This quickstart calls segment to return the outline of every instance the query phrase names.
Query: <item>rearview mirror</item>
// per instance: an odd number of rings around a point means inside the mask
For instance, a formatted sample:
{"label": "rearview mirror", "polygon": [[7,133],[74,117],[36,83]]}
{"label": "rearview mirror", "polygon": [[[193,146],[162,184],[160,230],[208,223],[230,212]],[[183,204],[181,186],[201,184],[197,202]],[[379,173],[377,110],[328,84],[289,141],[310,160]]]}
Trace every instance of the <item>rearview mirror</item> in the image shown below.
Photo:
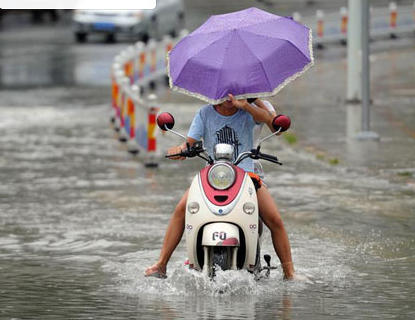
{"label": "rearview mirror", "polygon": [[289,117],[285,115],[280,114],[275,117],[272,122],[273,127],[276,131],[280,130],[280,132],[284,132],[284,131],[288,130],[291,124],[291,121]]}
{"label": "rearview mirror", "polygon": [[167,112],[164,112],[160,114],[159,115],[157,118],[157,124],[160,129],[164,131],[167,131],[167,129],[171,130],[174,126],[175,122],[173,115]]}

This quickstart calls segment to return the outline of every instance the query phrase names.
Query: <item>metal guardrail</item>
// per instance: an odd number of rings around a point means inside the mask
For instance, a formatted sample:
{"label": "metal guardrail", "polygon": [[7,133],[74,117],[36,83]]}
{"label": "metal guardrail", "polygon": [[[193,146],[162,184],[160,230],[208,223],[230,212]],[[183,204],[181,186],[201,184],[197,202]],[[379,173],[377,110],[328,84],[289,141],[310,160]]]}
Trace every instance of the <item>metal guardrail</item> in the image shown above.
{"label": "metal guardrail", "polygon": [[[144,98],[141,94],[143,87],[152,86],[155,80],[166,76],[166,54],[181,38],[188,34],[184,29],[178,38],[165,37],[160,41],[151,40],[146,44],[139,42],[127,48],[118,54],[114,59],[111,72],[112,84],[112,101],[113,113],[111,120],[121,142],[127,143],[128,151],[133,154],[143,153],[146,166],[157,166],[157,133],[156,118],[158,111],[156,100],[157,98],[153,93]],[[312,29],[314,38],[313,44],[319,48],[323,48],[323,44],[340,42],[346,45],[348,16],[347,8],[343,7],[340,11],[325,15],[323,11],[317,9],[316,16],[310,16],[302,19],[300,13],[293,13],[293,19],[306,25]],[[371,8],[371,28],[370,33],[372,37],[388,36],[395,37],[400,33],[406,33],[415,31],[415,1],[413,6],[405,6],[399,7],[393,2],[386,8]]]}

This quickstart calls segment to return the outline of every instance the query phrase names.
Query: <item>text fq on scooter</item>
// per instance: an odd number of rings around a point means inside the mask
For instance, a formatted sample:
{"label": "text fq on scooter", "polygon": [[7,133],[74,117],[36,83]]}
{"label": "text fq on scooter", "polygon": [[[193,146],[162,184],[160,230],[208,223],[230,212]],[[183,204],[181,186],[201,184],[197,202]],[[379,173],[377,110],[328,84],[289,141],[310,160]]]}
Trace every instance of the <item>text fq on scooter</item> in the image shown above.
{"label": "text fq on scooter", "polygon": [[[257,148],[240,154],[236,160],[232,162],[234,150],[233,146],[229,144],[216,144],[214,151],[214,160],[209,156],[203,146],[202,141],[197,141],[191,146],[187,142],[187,149],[178,154],[171,155],[165,157],[185,157],[189,158],[197,156],[207,161],[208,165],[201,170],[194,178],[191,184],[186,205],[185,226],[186,244],[189,263],[189,267],[203,272],[210,277],[214,277],[217,266],[222,270],[238,270],[243,269],[252,272],[259,278],[262,270],[267,270],[265,276],[269,275],[271,269],[276,269],[270,266],[270,255],[264,255],[267,266],[261,268],[260,257],[260,236],[259,231],[261,222],[259,217],[257,197],[254,184],[250,176],[243,170],[237,166],[244,158],[262,159],[281,164],[275,156],[260,153],[260,146],[263,141],[289,128],[291,121],[287,116],[278,115],[273,120],[274,133],[261,140]],[[186,137],[172,130],[174,126],[174,118],[170,113],[164,112],[157,117],[157,124],[162,130],[171,132],[182,137],[187,141]]]}

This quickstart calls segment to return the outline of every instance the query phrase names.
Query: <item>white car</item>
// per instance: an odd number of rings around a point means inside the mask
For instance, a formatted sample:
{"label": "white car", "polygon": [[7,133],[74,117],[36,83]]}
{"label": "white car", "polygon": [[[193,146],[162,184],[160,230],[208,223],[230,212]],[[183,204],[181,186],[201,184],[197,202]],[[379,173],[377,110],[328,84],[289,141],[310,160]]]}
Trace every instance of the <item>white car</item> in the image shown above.
{"label": "white car", "polygon": [[151,10],[75,10],[73,15],[74,27],[74,34],[77,42],[86,42],[89,34],[98,33],[106,35],[109,41],[114,41],[116,34],[126,34],[134,37],[138,40],[146,41],[150,38],[155,38],[157,39],[166,34],[176,35],[178,31],[184,27],[184,13],[182,0],[157,0],[156,8]]}

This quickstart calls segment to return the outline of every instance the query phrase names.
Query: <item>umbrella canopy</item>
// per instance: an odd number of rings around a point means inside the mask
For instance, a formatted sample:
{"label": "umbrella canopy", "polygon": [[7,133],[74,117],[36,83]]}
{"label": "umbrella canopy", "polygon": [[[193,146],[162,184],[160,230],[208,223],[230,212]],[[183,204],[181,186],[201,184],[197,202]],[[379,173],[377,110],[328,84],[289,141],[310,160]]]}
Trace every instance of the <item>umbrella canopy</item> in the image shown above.
{"label": "umbrella canopy", "polygon": [[204,24],[177,43],[168,54],[168,71],[170,86],[173,90],[193,96],[212,104],[217,104],[226,100],[229,92],[239,99],[270,96],[275,94],[291,81],[303,73],[314,64],[312,48],[312,34],[310,29],[289,18],[277,16],[253,7],[248,9],[227,14],[211,16]]}

